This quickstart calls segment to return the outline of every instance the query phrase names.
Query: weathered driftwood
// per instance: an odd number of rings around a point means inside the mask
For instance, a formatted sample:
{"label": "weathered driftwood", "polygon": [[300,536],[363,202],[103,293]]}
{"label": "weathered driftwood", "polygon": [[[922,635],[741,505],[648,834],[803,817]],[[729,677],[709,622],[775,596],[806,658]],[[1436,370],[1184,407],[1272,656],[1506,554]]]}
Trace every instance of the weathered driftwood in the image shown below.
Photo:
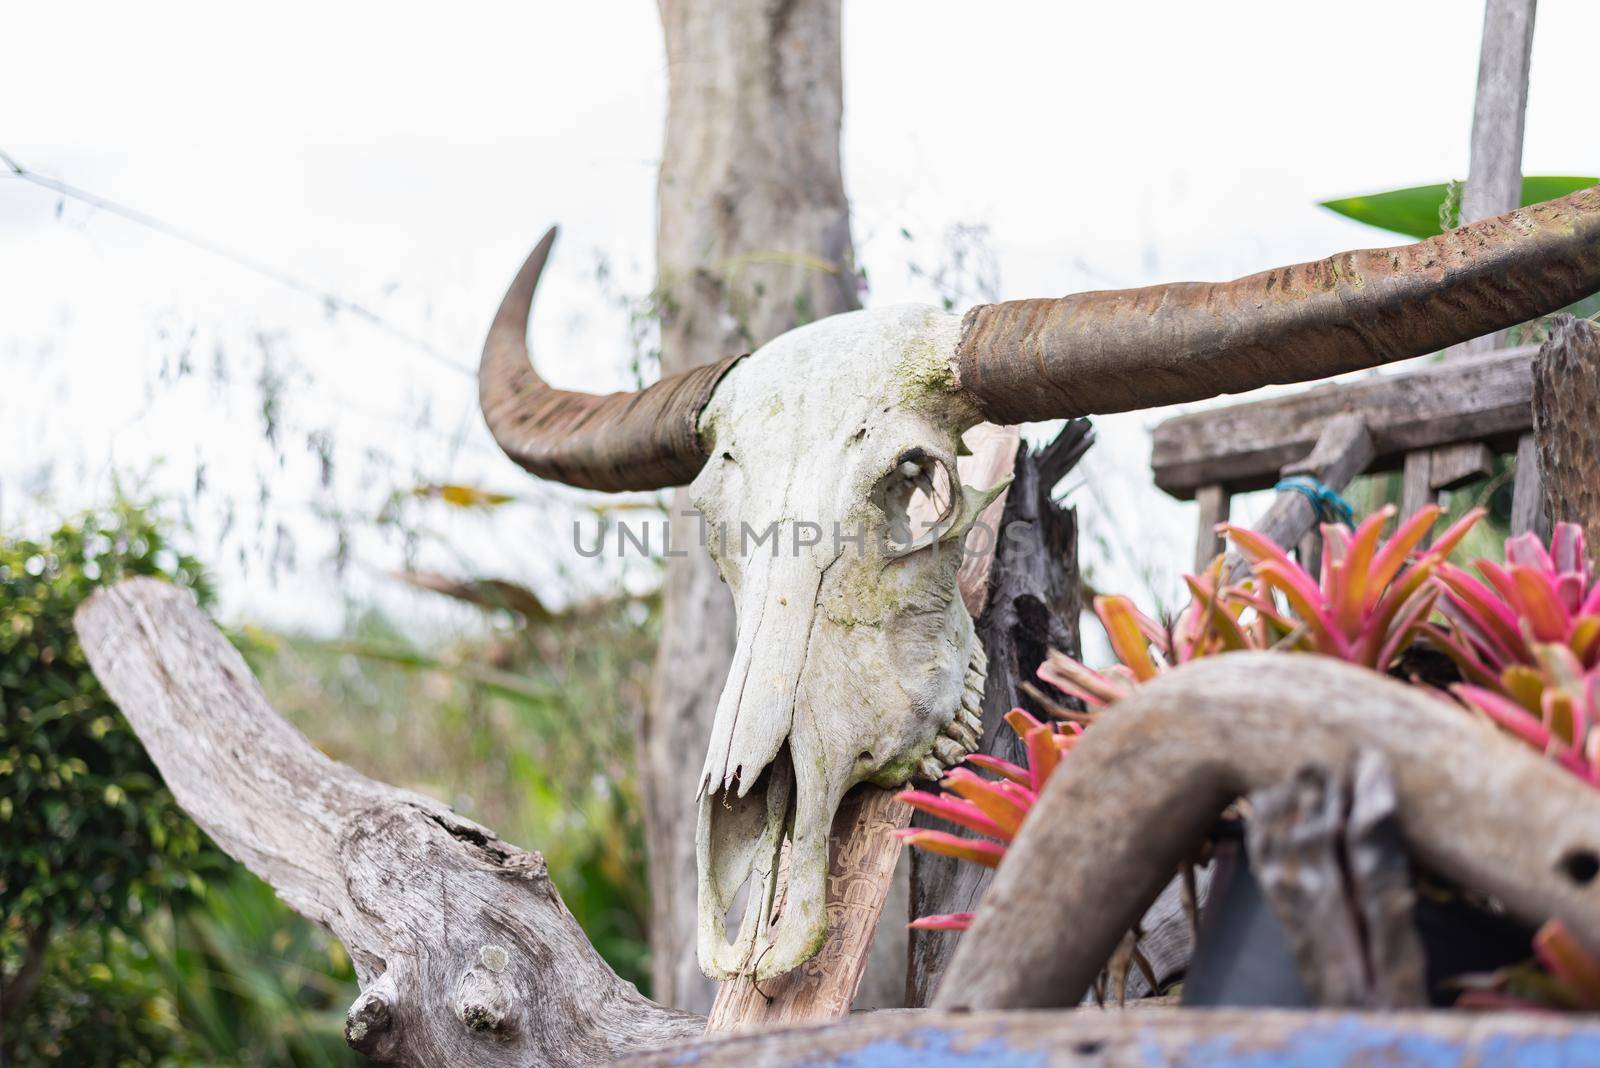
{"label": "weathered driftwood", "polygon": [[1018,1065],[1030,1068],[1260,1068],[1272,1065],[1360,1068],[1377,1065],[1475,1065],[1520,1068],[1589,1064],[1600,1037],[1600,1019],[1546,1014],[1307,1011],[1152,1008],[1129,1012],[1086,1010],[1050,1012],[917,1012],[873,1014],[826,1027],[809,1027],[747,1035],[634,1055],[621,1063],[635,1068],[729,1068],[831,1065],[882,1068],[924,1068],[968,1064],[978,1068]]}
{"label": "weathered driftwood", "polygon": [[[1600,563],[1600,428],[1600,327],[1591,321],[1562,316],[1552,323],[1549,337],[1535,361],[1533,415],[1539,467],[1543,477],[1543,509],[1552,521],[1576,522],[1584,528],[1591,563]],[[1519,473],[1525,460],[1519,450],[1518,463]],[[1530,511],[1540,503],[1529,501]]]}
{"label": "weathered driftwood", "polygon": [[330,930],[350,951],[363,992],[348,1014],[347,1037],[352,1046],[381,1062],[409,1065],[593,1064],[633,1050],[700,1034],[703,1019],[660,1007],[642,996],[602,961],[559,898],[539,855],[511,845],[431,799],[371,780],[323,755],[271,708],[240,655],[202,614],[188,592],[150,579],[135,579],[99,592],[77,613],[77,632],[96,675],[130,721],[180,804],[222,848],[271,885],[292,908]]}
{"label": "weathered driftwood", "polygon": [[1238,653],[1201,660],[1144,685],[1088,732],[1072,756],[1073,771],[1053,777],[990,887],[971,929],[959,946],[933,1003],[936,1008],[1059,1007],[1077,1002],[1129,926],[1138,918],[1226,804],[1251,790],[1275,783],[1308,752],[1329,763],[1345,762],[1362,746],[1382,752],[1393,771],[1400,827],[1415,863],[1460,885],[1495,896],[1513,917],[1535,923],[1558,916],[1590,947],[1600,950],[1600,796],[1569,773],[1455,706],[1371,671],[1309,654]]}
{"label": "weathered driftwood", "polygon": [[1481,441],[1500,451],[1511,451],[1519,434],[1531,428],[1532,358],[1538,347],[1526,346],[1481,356],[1427,364],[1402,373],[1374,375],[1359,381],[1327,384],[1286,396],[1190,413],[1166,420],[1154,430],[1151,464],[1157,486],[1176,497],[1188,500],[1200,486],[1222,484],[1232,493],[1267,488],[1276,482],[1283,467],[1308,455],[1330,419],[1347,412],[1360,412],[1372,436],[1376,455],[1372,470],[1395,470],[1407,452],[1463,441]]}
{"label": "weathered driftwood", "polygon": [[[662,371],[670,375],[752,349],[801,323],[859,307],[848,208],[839,160],[842,90],[840,0],[798,0],[782,4],[728,5],[717,0],[664,0],[659,4],[666,56],[668,104],[657,192],[657,253]],[[651,698],[641,733],[639,755],[650,867],[653,990],[666,1003],[703,1012],[710,1008],[716,983],[702,975],[696,959],[695,781],[734,646],[734,605],[698,538],[697,524],[681,515],[689,506],[683,489],[673,493],[673,544],[690,547],[688,557],[667,559],[662,634]]]}
{"label": "weathered driftwood", "polygon": [[1412,918],[1415,904],[1410,867],[1396,823],[1394,785],[1385,759],[1374,750],[1359,750],[1346,767],[1330,767],[1317,761],[1301,767],[1285,781],[1250,793],[1245,833],[1251,868],[1264,898],[1284,932],[1303,984],[1317,1006],[1389,1009],[1426,1006],[1425,955]]}

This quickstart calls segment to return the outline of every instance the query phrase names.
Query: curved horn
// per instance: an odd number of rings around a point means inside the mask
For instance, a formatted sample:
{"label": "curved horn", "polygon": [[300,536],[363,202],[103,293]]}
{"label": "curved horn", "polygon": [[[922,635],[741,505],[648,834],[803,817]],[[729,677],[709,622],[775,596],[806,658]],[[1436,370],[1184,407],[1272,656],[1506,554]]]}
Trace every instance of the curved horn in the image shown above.
{"label": "curved horn", "polygon": [[967,313],[954,361],[957,379],[989,421],[1002,424],[1121,411],[1198,400],[1268,385],[1316,379],[1424,354],[1537,317],[1600,290],[1600,186],[1523,208],[1402,247],[1348,252],[1223,283],[1182,283],[979,306]]}
{"label": "curved horn", "polygon": [[557,232],[552,226],[530,254],[504,296],[486,339],[479,371],[480,404],[492,436],[510,458],[535,475],[584,488],[609,491],[657,489],[691,482],[707,458],[698,435],[698,417],[720,378],[740,356],[664,378],[640,391],[597,395],[551,388],[536,372],[529,357],[526,335],[532,298]]}

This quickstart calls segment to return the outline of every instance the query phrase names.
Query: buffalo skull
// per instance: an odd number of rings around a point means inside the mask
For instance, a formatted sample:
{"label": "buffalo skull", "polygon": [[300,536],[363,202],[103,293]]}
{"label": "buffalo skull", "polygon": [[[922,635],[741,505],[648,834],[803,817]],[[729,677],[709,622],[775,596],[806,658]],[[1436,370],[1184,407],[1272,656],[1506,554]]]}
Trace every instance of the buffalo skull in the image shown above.
{"label": "buffalo skull", "polygon": [[[501,449],[535,475],[601,491],[648,490],[689,483],[710,551],[735,597],[739,638],[699,783],[700,963],[708,976],[769,978],[799,966],[823,945],[828,830],[843,795],[858,782],[895,786],[954,760],[975,742],[973,711],[982,688],[983,654],[956,587],[960,540],[988,498],[959,484],[954,462],[962,432],[983,421],[1003,424],[1108,413],[1199,400],[1273,384],[1305,381],[1425,354],[1550,312],[1600,289],[1600,189],[1589,189],[1401,247],[1349,252],[1224,283],[1184,283],[979,306],[958,317],[931,308],[904,306],[843,314],[790,331],[753,352],[669,377],[640,391],[602,396],[552,389],[534,372],[525,344],[530,304],[555,231],[539,242],[506,294],[486,341],[480,373],[482,411]],[[786,902],[775,917],[772,897],[787,842]],[[745,915],[731,944],[725,919],[745,887]],[[932,502],[925,522],[912,524],[913,497]]]}

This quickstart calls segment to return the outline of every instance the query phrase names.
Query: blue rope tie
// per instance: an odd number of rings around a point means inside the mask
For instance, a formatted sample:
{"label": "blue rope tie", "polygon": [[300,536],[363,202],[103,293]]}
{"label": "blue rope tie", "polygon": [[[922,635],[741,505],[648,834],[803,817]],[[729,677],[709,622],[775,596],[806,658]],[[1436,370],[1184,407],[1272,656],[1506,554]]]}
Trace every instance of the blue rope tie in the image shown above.
{"label": "blue rope tie", "polygon": [[1317,478],[1307,475],[1295,475],[1281,480],[1273,487],[1276,492],[1297,492],[1306,497],[1311,504],[1320,522],[1329,523],[1339,523],[1349,527],[1354,525],[1353,507],[1335,491]]}

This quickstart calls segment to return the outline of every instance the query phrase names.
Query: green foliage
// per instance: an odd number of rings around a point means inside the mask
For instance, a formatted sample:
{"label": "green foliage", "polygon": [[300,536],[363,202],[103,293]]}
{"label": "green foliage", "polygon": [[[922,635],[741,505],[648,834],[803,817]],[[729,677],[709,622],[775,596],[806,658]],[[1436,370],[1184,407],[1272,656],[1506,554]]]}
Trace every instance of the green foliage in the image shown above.
{"label": "green foliage", "polygon": [[88,1068],[180,1064],[190,1059],[184,1033],[178,1025],[174,1003],[138,945],[119,929],[95,925],[60,933],[50,945],[42,980],[23,1012],[5,1022],[5,1051],[10,1063],[20,1066],[62,1064]]}
{"label": "green foliage", "polygon": [[160,520],[144,510],[121,501],[115,506],[67,521],[44,540],[0,539],[0,779],[5,785],[0,797],[0,913],[7,917],[0,939],[41,927],[92,923],[123,924],[161,903],[191,896],[201,887],[200,873],[221,857],[175,803],[138,740],[93,676],[72,628],[73,612],[98,586],[136,575],[161,577],[193,589],[204,603],[210,588],[198,562],[172,549]]}
{"label": "green foliage", "polygon": [[[1455,200],[1455,211],[1446,210],[1451,197],[1453,183],[1441,183],[1372,194],[1322,201],[1321,206],[1360,222],[1421,240],[1442,233],[1449,216],[1459,216],[1459,199]],[[1600,178],[1580,176],[1530,176],[1523,179],[1522,204],[1527,205],[1557,198],[1599,183]]]}
{"label": "green foliage", "polygon": [[355,1065],[362,1062],[342,1041],[343,1010],[357,996],[351,965],[339,943],[289,911],[264,884],[239,868],[229,879],[211,881],[203,898],[190,909],[160,908],[130,931],[98,925],[61,931],[50,946],[43,980],[25,1012],[6,1023],[6,1052],[15,1066],[60,1065],[88,1068],[159,1065],[165,1068],[269,1064],[310,1066]]}
{"label": "green foliage", "polygon": [[151,966],[161,977],[188,1045],[197,1050],[197,1060],[209,1064],[328,1066],[360,1064],[362,1060],[344,1044],[344,1012],[358,995],[353,968],[341,943],[282,904],[267,885],[237,867],[232,878],[210,884],[201,908],[168,911],[142,926],[141,938]]}
{"label": "green foliage", "polygon": [[502,624],[489,634],[442,645],[418,645],[381,616],[370,614],[355,620],[340,640],[252,633],[245,653],[275,708],[303,730],[324,752],[378,779],[434,796],[516,844],[541,851],[563,900],[598,951],[619,974],[648,992],[647,926],[649,913],[642,816],[634,765],[635,727],[645,702],[657,631],[658,603],[621,598],[546,618],[516,623],[508,613],[491,614]]}
{"label": "green foliage", "polygon": [[42,539],[0,539],[0,915],[0,969],[11,997],[20,999],[29,984],[14,982],[34,958],[40,959],[37,986],[7,1014],[3,1055],[13,1065],[354,1064],[340,1033],[343,1010],[356,994],[350,965],[338,943],[288,910],[270,890],[221,854],[177,805],[138,739],[91,672],[72,627],[73,611],[98,588],[136,575],[163,578],[193,590],[203,605],[212,598],[201,564],[174,548],[170,525],[152,510],[120,502],[69,520]]}

